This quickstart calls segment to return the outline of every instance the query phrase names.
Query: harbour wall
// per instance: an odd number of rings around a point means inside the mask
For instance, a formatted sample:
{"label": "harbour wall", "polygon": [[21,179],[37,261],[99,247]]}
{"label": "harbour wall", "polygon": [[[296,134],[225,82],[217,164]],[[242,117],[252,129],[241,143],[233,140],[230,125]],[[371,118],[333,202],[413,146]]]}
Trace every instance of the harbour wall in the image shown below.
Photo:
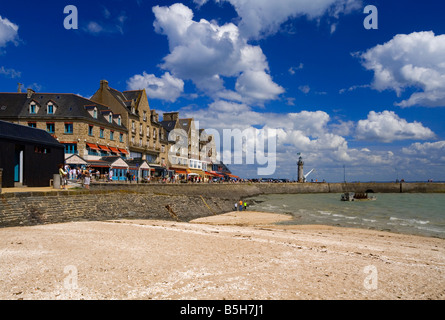
{"label": "harbour wall", "polygon": [[445,193],[445,183],[386,183],[371,182],[367,183],[250,183],[236,184],[226,183],[220,184],[216,183],[210,184],[127,184],[101,183],[92,185],[92,189],[97,190],[119,190],[123,188],[130,190],[141,192],[188,195],[193,196],[201,196],[220,197],[228,199],[237,199],[264,194],[283,194],[328,193],[361,192],[384,193]]}
{"label": "harbour wall", "polygon": [[234,203],[241,199],[264,194],[332,193],[355,192],[398,193],[440,193],[445,192],[445,184],[441,183],[313,183],[299,184],[295,183],[209,184],[128,184],[100,183],[91,185],[91,190],[75,190],[65,191],[57,190],[46,192],[28,192],[6,193],[0,194],[0,227],[7,227],[26,226],[77,221],[96,221],[118,219],[157,219],[179,221],[188,221],[192,219],[233,211]]}

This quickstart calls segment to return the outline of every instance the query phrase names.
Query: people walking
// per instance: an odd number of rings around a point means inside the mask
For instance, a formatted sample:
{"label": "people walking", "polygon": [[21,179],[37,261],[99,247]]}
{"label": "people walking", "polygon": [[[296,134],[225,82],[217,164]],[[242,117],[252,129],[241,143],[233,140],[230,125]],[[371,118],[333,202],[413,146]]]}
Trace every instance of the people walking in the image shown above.
{"label": "people walking", "polygon": [[239,202],[239,211],[242,211],[243,209],[243,203],[241,199]]}

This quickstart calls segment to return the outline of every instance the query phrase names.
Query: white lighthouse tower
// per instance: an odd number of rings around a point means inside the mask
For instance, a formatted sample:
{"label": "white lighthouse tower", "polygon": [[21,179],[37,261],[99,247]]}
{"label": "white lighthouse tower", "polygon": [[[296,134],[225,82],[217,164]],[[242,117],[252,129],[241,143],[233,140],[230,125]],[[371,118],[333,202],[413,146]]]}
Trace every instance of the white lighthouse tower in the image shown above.
{"label": "white lighthouse tower", "polygon": [[298,169],[298,181],[299,183],[303,183],[305,179],[304,174],[303,166],[304,164],[302,157],[300,155],[298,162],[297,161]]}

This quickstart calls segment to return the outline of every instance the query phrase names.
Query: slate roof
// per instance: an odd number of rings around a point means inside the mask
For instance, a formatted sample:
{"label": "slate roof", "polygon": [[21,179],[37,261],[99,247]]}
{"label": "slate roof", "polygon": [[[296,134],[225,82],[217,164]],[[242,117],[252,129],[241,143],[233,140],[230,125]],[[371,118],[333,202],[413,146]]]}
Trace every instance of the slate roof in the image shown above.
{"label": "slate roof", "polygon": [[0,139],[6,139],[10,140],[26,142],[30,142],[36,144],[55,147],[64,148],[64,145],[60,144],[57,140],[44,130],[33,128],[27,126],[15,124],[8,122],[0,120]]}
{"label": "slate roof", "polygon": [[176,121],[161,121],[160,124],[161,124],[163,128],[164,127],[167,132],[168,133],[174,129],[175,129],[176,123]]}
{"label": "slate roof", "polygon": [[140,98],[142,91],[140,90],[134,90],[130,91],[124,91],[123,94],[126,98],[128,100],[132,100],[136,102]]}
{"label": "slate roof", "polygon": [[[120,126],[115,123],[110,123],[106,117],[105,111],[111,110],[106,106],[74,94],[58,93],[36,93],[32,94],[31,98],[28,98],[27,93],[0,93],[0,119],[12,120],[17,119],[25,119],[29,121],[36,120],[64,120],[87,119],[94,122],[97,122],[108,127],[114,127],[116,130],[127,131],[126,126]],[[29,105],[33,100],[40,108],[36,114],[29,114]],[[55,106],[56,110],[54,114],[47,114],[47,107],[48,102],[52,102]],[[98,111],[98,118],[95,120],[87,110],[96,107]]]}

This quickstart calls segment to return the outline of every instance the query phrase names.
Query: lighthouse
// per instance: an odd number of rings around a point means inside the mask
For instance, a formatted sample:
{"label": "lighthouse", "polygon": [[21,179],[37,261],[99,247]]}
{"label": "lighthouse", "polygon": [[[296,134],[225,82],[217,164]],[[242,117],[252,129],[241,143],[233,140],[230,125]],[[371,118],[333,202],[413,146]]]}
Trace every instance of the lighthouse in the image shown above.
{"label": "lighthouse", "polygon": [[302,158],[300,155],[298,162],[297,161],[298,169],[298,181],[299,183],[303,183],[304,181],[304,174],[303,167],[304,163]]}

